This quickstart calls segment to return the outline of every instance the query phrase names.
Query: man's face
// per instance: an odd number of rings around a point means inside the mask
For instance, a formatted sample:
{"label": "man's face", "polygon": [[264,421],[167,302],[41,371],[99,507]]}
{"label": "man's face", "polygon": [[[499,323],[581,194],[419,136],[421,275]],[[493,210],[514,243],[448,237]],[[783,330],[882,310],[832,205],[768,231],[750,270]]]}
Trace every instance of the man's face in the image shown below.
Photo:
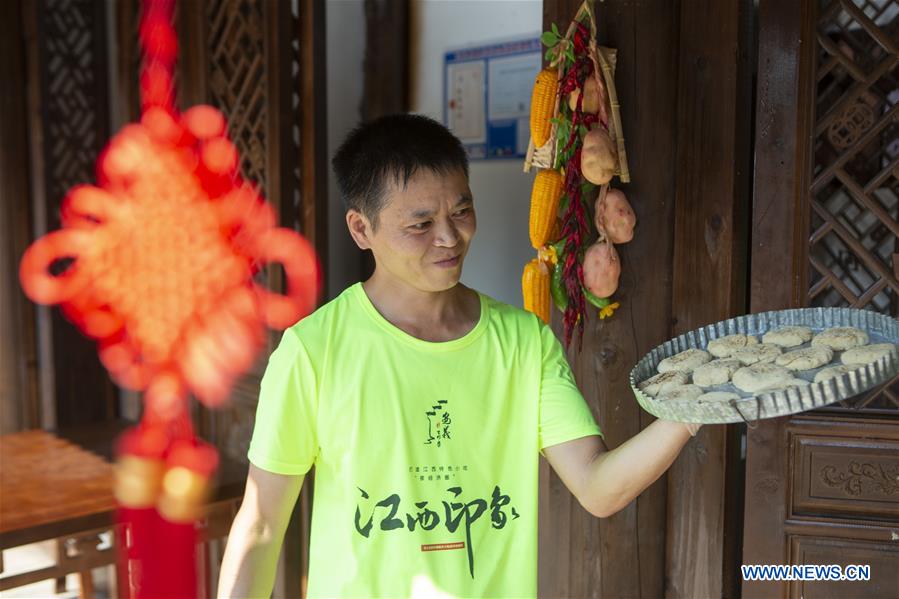
{"label": "man's face", "polygon": [[476,229],[476,220],[471,193],[466,176],[461,170],[443,174],[424,169],[415,173],[405,186],[390,177],[385,190],[385,204],[378,216],[378,229],[373,232],[366,218],[358,216],[366,224],[364,239],[373,252],[378,273],[400,284],[404,284],[421,291],[434,292],[448,290],[457,284],[461,276],[463,262]]}

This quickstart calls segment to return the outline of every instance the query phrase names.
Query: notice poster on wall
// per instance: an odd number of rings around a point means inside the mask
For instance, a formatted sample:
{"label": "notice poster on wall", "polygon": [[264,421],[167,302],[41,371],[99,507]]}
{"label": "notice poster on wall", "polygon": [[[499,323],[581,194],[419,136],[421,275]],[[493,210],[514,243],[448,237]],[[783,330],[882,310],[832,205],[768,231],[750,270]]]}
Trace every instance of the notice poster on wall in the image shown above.
{"label": "notice poster on wall", "polygon": [[529,118],[531,94],[535,78],[541,67],[541,48],[539,37],[535,37],[460,49],[446,52],[444,64],[444,123],[463,142],[471,160],[522,158],[526,153],[529,140]]}

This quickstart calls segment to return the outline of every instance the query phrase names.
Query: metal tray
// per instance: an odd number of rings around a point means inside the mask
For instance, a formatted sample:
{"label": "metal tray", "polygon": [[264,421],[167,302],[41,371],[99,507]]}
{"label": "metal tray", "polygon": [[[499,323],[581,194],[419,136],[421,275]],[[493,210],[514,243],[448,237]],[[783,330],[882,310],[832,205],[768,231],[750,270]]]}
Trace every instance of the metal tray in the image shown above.
{"label": "metal tray", "polygon": [[[785,326],[808,326],[816,334],[831,327],[850,326],[864,330],[870,335],[869,343],[899,343],[899,320],[873,311],[845,308],[804,308],[752,314],[726,320],[681,335],[655,348],[643,357],[631,371],[629,381],[639,403],[648,412],[660,418],[677,421],[701,423],[725,423],[746,422],[798,413],[850,398],[889,381],[899,373],[899,350],[877,361],[821,383],[812,382],[815,374],[825,367],[840,363],[838,352],[830,364],[817,369],[793,373],[797,377],[809,380],[811,385],[752,395],[738,389],[730,383],[709,388],[705,391],[732,391],[742,396],[739,400],[703,403],[692,400],[658,400],[640,391],[638,385],[655,374],[657,366],[661,360],[691,348],[706,349],[710,340],[737,333],[759,336]],[[809,347],[808,342],[799,347]]]}

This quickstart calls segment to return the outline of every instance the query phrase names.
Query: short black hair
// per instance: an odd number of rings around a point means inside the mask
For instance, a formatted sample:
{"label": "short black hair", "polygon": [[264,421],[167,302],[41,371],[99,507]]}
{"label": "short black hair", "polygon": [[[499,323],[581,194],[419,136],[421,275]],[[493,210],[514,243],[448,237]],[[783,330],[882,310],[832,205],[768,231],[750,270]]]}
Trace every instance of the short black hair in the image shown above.
{"label": "short black hair", "polygon": [[395,114],[381,117],[359,126],[350,132],[337,151],[332,162],[345,210],[354,209],[365,215],[376,230],[378,216],[384,205],[388,176],[405,186],[413,175],[422,168],[444,174],[460,169],[468,177],[468,158],[462,143],[443,125],[428,117],[414,114]]}

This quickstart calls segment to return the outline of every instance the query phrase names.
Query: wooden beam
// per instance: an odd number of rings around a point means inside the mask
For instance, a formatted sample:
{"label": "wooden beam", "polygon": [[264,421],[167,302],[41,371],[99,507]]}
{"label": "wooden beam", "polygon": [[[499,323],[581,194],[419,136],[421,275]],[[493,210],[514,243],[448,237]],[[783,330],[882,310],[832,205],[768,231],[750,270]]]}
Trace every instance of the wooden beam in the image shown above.
{"label": "wooden beam", "polygon": [[[746,22],[751,19],[751,3],[744,0],[681,0],[678,72],[678,136],[672,307],[674,335],[745,313],[746,270],[749,193],[751,96],[748,89],[751,78]],[[743,478],[739,452],[733,453],[736,426],[706,426],[685,448],[669,472],[666,597],[704,597],[735,596],[736,564],[727,562],[725,554],[733,558],[743,510],[737,494],[727,494],[728,481]]]}
{"label": "wooden beam", "polygon": [[[360,106],[360,121],[365,122],[390,114],[407,112],[409,108],[410,36],[410,11],[409,0],[365,0],[366,39],[363,69],[363,99]],[[365,280],[371,276],[375,266],[372,251],[359,251],[360,280]]]}
{"label": "wooden beam", "polygon": [[362,121],[368,121],[378,117],[394,113],[407,111],[409,107],[409,7],[407,1],[385,0],[365,0],[366,36],[366,46],[363,66],[364,80],[363,101],[361,107]]}
{"label": "wooden beam", "polygon": [[[328,233],[328,174],[327,147],[326,54],[325,17],[326,9],[324,0],[300,0],[300,74],[301,80],[300,107],[302,118],[300,129],[301,173],[301,232],[313,243],[322,265],[327,265]],[[323,288],[327,290],[327,281],[323,278]]]}

